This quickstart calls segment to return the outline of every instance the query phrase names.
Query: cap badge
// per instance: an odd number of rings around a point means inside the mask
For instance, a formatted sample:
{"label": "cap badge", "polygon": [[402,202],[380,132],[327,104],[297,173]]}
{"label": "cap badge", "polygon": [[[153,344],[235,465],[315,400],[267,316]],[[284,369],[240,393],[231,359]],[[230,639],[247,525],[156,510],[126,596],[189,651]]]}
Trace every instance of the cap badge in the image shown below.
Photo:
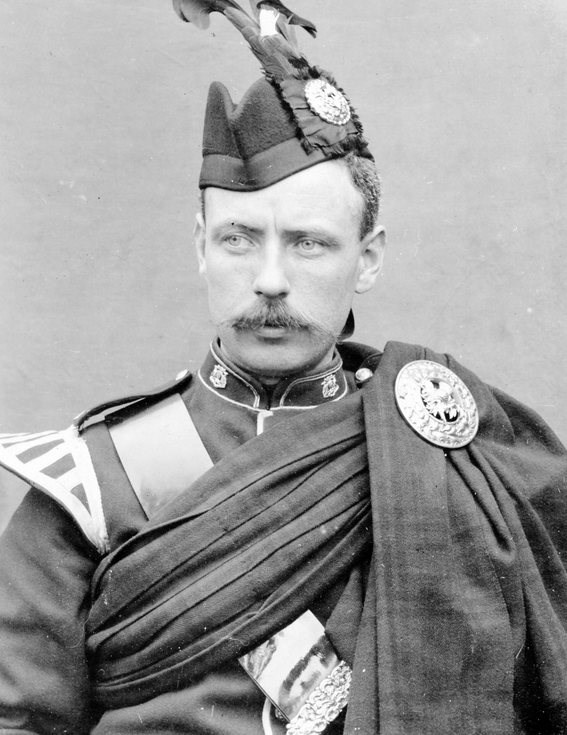
{"label": "cap badge", "polygon": [[326,122],[336,125],[345,125],[351,118],[351,112],[349,103],[344,94],[325,79],[319,78],[309,80],[305,85],[305,97],[310,109],[318,116]]}
{"label": "cap badge", "polygon": [[213,386],[219,389],[224,389],[227,384],[227,380],[228,372],[226,368],[220,364],[216,364],[213,369],[210,375],[209,379]]}
{"label": "cap badge", "polygon": [[466,446],[476,435],[478,428],[478,410],[474,399],[470,391],[464,383],[454,372],[442,365],[431,361],[419,360],[407,364],[400,371],[395,382],[395,394],[398,407],[405,420],[416,432],[431,443],[441,447],[454,449]]}
{"label": "cap badge", "polygon": [[322,382],[322,394],[324,398],[331,398],[335,396],[339,389],[339,385],[337,381],[334,373],[325,377]]}

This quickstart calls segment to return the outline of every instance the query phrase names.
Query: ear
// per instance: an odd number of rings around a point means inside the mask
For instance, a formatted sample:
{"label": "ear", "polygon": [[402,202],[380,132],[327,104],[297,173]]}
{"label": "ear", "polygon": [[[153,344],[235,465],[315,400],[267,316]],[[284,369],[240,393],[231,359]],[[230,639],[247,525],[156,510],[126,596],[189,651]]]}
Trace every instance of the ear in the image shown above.
{"label": "ear", "polygon": [[205,241],[206,240],[205,233],[205,224],[203,216],[201,212],[197,212],[195,220],[194,233],[194,239],[198,263],[199,274],[206,277]]}
{"label": "ear", "polygon": [[377,225],[372,232],[365,236],[361,243],[361,251],[359,263],[359,271],[355,289],[356,293],[363,293],[372,288],[382,267],[385,244],[385,229],[381,226]]}

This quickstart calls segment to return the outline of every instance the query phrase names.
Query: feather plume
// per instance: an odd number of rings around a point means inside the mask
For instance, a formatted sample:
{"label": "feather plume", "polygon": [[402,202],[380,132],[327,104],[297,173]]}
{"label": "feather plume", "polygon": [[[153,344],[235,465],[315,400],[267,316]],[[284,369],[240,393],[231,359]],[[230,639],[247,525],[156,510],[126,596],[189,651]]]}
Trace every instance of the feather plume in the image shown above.
{"label": "feather plume", "polygon": [[233,0],[173,0],[173,6],[178,16],[183,20],[195,24],[198,28],[205,29],[209,26],[209,15],[213,12],[220,12],[236,27],[245,38],[254,54],[260,62],[265,74],[277,82],[289,76],[298,76],[298,72],[309,69],[309,63],[293,43],[293,37],[290,33],[290,40],[281,31],[271,35],[263,35],[259,23],[242,9],[240,5]]}
{"label": "feather plume", "polygon": [[296,25],[301,27],[315,38],[317,33],[317,28],[311,21],[296,14],[279,0],[250,0],[250,3],[256,17],[260,9],[264,8],[268,8],[272,9],[278,13],[280,18],[284,20],[286,26],[292,25]]}
{"label": "feather plume", "polygon": [[201,29],[205,29],[209,27],[210,23],[209,15],[213,12],[219,12],[230,18],[232,14],[237,21],[246,22],[246,18],[249,22],[254,22],[252,18],[233,0],[173,0],[173,6],[176,13],[182,20],[192,23]]}

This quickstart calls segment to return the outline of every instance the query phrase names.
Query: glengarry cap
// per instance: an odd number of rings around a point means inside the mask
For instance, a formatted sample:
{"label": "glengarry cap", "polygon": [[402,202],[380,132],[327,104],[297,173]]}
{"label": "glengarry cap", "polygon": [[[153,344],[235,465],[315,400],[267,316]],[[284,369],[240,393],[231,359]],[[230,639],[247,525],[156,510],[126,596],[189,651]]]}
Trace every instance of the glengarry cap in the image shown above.
{"label": "glengarry cap", "polygon": [[254,16],[248,14],[233,0],[173,0],[175,10],[181,18],[203,28],[208,26],[210,12],[220,12],[237,27],[262,65],[264,77],[252,84],[238,104],[234,103],[225,85],[215,81],[210,86],[205,118],[203,141],[203,160],[199,184],[202,189],[211,186],[239,191],[249,191],[263,188],[322,161],[343,157],[352,151],[360,156],[372,159],[358,118],[345,94],[327,72],[310,65],[295,44],[291,26],[298,24],[314,35],[316,30],[313,24],[295,15],[277,0],[253,0]]}

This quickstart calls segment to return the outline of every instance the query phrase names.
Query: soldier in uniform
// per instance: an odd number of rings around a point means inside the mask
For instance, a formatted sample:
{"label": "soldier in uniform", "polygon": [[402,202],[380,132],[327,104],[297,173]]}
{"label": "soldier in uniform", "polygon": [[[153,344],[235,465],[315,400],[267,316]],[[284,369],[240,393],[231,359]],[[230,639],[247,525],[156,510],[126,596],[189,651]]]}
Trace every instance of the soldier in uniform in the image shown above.
{"label": "soldier in uniform", "polygon": [[372,288],[381,264],[384,235],[378,220],[379,185],[375,165],[350,102],[328,74],[309,65],[277,28],[281,8],[263,6],[260,24],[232,2],[187,2],[174,3],[181,17],[202,24],[209,10],[221,10],[243,33],[266,72],[235,105],[223,84],[211,85],[206,114],[200,182],[204,202],[195,227],[199,268],[206,281],[216,336],[200,368],[155,391],[110,402],[83,413],[67,430],[0,436],[0,462],[32,485],[1,541],[0,602],[0,733],[113,735],[182,732],[197,735],[339,734],[436,735],[458,732],[488,735],[567,733],[567,593],[565,516],[567,469],[566,451],[538,416],[445,356],[416,346],[389,342],[384,351],[351,342],[353,295]]}

